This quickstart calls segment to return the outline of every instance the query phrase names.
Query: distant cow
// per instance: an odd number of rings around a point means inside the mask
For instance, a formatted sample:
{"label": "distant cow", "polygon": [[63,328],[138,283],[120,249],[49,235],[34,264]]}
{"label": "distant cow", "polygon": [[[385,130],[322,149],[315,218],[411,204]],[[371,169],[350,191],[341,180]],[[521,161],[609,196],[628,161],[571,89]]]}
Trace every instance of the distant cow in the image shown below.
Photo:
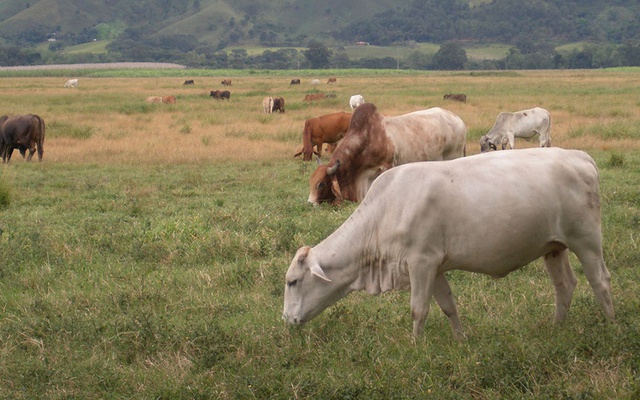
{"label": "distant cow", "polygon": [[164,96],[161,98],[161,102],[165,104],[176,104],[176,97],[174,96]]}
{"label": "distant cow", "polygon": [[402,164],[421,161],[448,160],[464,156],[466,137],[466,127],[463,121],[455,114],[441,108],[433,108],[393,117],[380,115],[373,103],[365,103],[354,110],[347,133],[337,147],[327,164],[321,165],[311,174],[309,202],[315,205],[325,201],[337,205],[343,200],[358,202],[362,200],[376,177],[386,170]]}
{"label": "distant cow", "polygon": [[213,97],[214,99],[221,100],[227,99],[228,101],[230,98],[230,91],[226,90],[223,91],[217,90],[213,91],[210,91],[210,97]]}
{"label": "distant cow", "polygon": [[39,161],[42,161],[43,153],[43,145],[45,137],[45,122],[40,116],[33,114],[25,114],[27,115],[7,116],[3,116],[0,120],[0,155],[4,163],[9,163],[14,149],[18,148],[24,158],[27,149],[30,153],[25,160],[30,161],[37,149]]}
{"label": "distant cow", "polygon": [[365,100],[363,96],[359,94],[357,94],[352,96],[351,95],[350,101],[349,103],[352,110],[359,106],[360,105],[365,103]]}
{"label": "distant cow", "polygon": [[443,98],[445,100],[452,100],[461,102],[466,103],[467,98],[466,94],[445,94]]}
{"label": "distant cow", "polygon": [[185,80],[183,84],[184,85],[193,85],[195,84],[194,80]]}
{"label": "distant cow", "polygon": [[69,81],[68,79],[64,85],[65,88],[74,88],[78,86],[79,80],[77,79],[70,79]]}
{"label": "distant cow", "polygon": [[336,81],[338,80],[334,77],[332,77],[328,79],[327,84],[334,83],[338,82]]}
{"label": "distant cow", "polygon": [[273,107],[274,101],[273,97],[269,97],[269,96],[264,98],[262,103],[264,112],[267,113],[272,113],[273,111]]}
{"label": "distant cow", "polygon": [[318,79],[312,79],[310,82],[311,85],[316,85],[320,84],[320,80]]}
{"label": "distant cow", "polygon": [[151,97],[147,97],[146,100],[147,103],[162,103],[162,97],[160,96],[149,96]]}
{"label": "distant cow", "polygon": [[[296,325],[307,322],[352,291],[363,290],[374,295],[393,290],[410,290],[410,304],[414,337],[422,336],[432,297],[448,318],[455,336],[463,337],[463,330],[446,273],[452,270],[461,270],[489,275],[496,278],[505,276],[541,257],[555,292],[555,322],[566,320],[578,280],[570,265],[569,251],[575,254],[605,316],[612,321],[615,317],[611,294],[610,274],[603,258],[598,170],[592,158],[581,150],[535,149],[481,154],[449,161],[416,163],[399,166],[384,173],[375,181],[361,204],[338,229],[314,247],[303,247],[298,250],[290,265],[285,277],[283,319]],[[499,176],[503,184],[487,187],[493,176]],[[508,210],[508,218],[497,217],[498,210]],[[598,335],[596,327],[591,334]]]}
{"label": "distant cow", "polygon": [[285,113],[285,101],[283,97],[277,97],[273,99],[273,103],[272,112],[278,112]]}
{"label": "distant cow", "polygon": [[492,149],[497,151],[497,146],[501,145],[503,151],[508,143],[511,149],[515,148],[515,137],[529,139],[538,133],[539,139],[540,147],[551,147],[550,131],[551,127],[551,120],[550,113],[545,109],[537,107],[536,108],[514,112],[500,112],[494,125],[488,133],[480,138],[481,153]]}
{"label": "distant cow", "polygon": [[320,100],[326,98],[326,95],[322,93],[318,93],[314,94],[307,94],[304,99],[304,101],[308,101],[308,102]]}
{"label": "distant cow", "polygon": [[292,79],[290,83],[290,85],[300,85],[301,83],[300,79]]}
{"label": "distant cow", "polygon": [[[323,143],[335,144],[343,137],[348,130],[352,114],[344,112],[339,112],[308,119],[306,119],[302,135],[303,146],[302,150],[295,154],[294,157],[303,154],[303,161],[310,161],[314,152],[319,159],[322,154],[322,147]],[[315,145],[317,151],[312,151]]]}
{"label": "distant cow", "polygon": [[230,86],[232,85],[232,81],[229,79],[225,79],[221,81],[221,84],[224,86]]}

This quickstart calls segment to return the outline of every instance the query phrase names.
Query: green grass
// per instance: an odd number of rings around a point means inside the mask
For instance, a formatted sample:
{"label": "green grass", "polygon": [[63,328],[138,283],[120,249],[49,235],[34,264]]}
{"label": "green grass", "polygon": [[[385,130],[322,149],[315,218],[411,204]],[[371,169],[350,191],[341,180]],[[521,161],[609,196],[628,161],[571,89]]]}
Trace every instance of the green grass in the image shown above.
{"label": "green grass", "polygon": [[613,284],[618,322],[606,323],[574,258],[580,281],[568,322],[561,325],[552,324],[553,290],[539,261],[499,281],[458,271],[449,275],[468,337],[459,343],[453,339],[446,319],[435,306],[427,322],[425,338],[413,344],[407,292],[372,297],[361,293],[352,294],[304,327],[288,327],[280,319],[285,271],[296,247],[321,241],[353,211],[355,206],[309,208],[304,202],[308,173],[297,163],[284,161],[206,165],[106,166],[14,162],[14,201],[0,212],[1,291],[0,300],[0,397],[27,398],[212,398],[472,398],[633,398],[640,394],[638,355],[640,343],[637,231],[640,227],[640,197],[636,184],[640,178],[640,156],[630,153],[595,152],[594,157],[601,166],[605,247]]}
{"label": "green grass", "polygon": [[[0,398],[89,398],[244,399],[251,398],[386,399],[403,398],[562,399],[638,398],[640,394],[639,244],[640,220],[640,159],[636,104],[628,102],[629,86],[638,83],[638,69],[619,71],[526,71],[514,73],[416,73],[389,71],[300,71],[300,77],[338,76],[336,103],[308,105],[301,98],[310,86],[289,87],[289,73],[272,71],[160,71],[151,79],[131,79],[138,71],[97,71],[73,90],[62,88],[63,78],[29,79],[2,75],[5,112],[28,110],[44,115],[47,125],[44,162],[27,163],[15,155],[11,165],[0,167]],[[458,113],[468,125],[468,153],[478,153],[478,138],[490,129],[499,111],[539,104],[552,110],[554,146],[584,148],[599,164],[605,258],[611,274],[617,322],[606,322],[575,256],[571,260],[579,281],[567,322],[553,324],[554,292],[540,260],[500,280],[454,270],[448,276],[468,338],[456,342],[445,316],[434,303],[426,324],[425,337],[414,342],[408,292],[395,292],[373,297],[361,292],[351,294],[302,327],[287,326],[281,319],[285,272],[298,246],[318,244],[353,213],[357,205],[309,207],[306,203],[309,175],[316,166],[290,157],[299,146],[300,127],[305,118],[348,107],[344,99],[363,88],[384,114],[442,105]],[[225,143],[238,140],[246,147],[285,144],[255,159],[248,156],[222,157]],[[210,100],[205,91],[222,76],[234,77],[232,99],[224,103]],[[287,97],[287,114],[263,114],[259,108],[263,95],[272,91]],[[158,137],[176,147],[200,147],[218,157],[171,158],[173,149],[153,146]],[[178,104],[170,108],[143,103],[148,92],[177,92]],[[443,92],[467,92],[467,104],[442,102]],[[137,145],[148,154],[129,160],[126,151]],[[198,88],[182,87],[184,76],[195,76]],[[496,210],[495,218],[507,218],[508,210]]]}

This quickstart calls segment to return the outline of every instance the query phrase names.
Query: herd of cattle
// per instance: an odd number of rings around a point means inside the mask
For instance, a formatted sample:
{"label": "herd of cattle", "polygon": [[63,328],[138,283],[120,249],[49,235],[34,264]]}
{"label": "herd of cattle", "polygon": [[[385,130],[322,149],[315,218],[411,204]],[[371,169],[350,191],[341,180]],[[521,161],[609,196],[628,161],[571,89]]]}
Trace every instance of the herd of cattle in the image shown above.
{"label": "herd of cattle", "polygon": [[[462,270],[502,277],[541,257],[554,288],[556,301],[555,321],[566,320],[577,279],[569,263],[569,250],[575,253],[606,317],[614,320],[609,273],[603,259],[598,170],[593,158],[581,151],[551,148],[549,111],[538,107],[516,112],[501,112],[489,132],[480,139],[481,154],[465,157],[466,127],[461,118],[451,112],[438,107],[397,116],[383,116],[373,103],[355,104],[353,113],[334,113],[305,120],[303,134],[303,148],[294,155],[310,161],[315,153],[319,164],[311,175],[308,203],[339,204],[343,199],[361,203],[351,216],[333,233],[314,247],[304,246],[297,251],[285,275],[283,319],[294,324],[305,323],[354,290],[365,290],[372,295],[392,290],[409,290],[414,337],[421,336],[432,296],[448,318],[455,337],[464,335],[451,289],[445,275],[449,270]],[[515,147],[515,138],[529,138],[539,134],[540,148],[498,152],[488,151]],[[323,142],[335,146],[328,163],[320,164]],[[467,102],[465,95],[445,95],[445,99]],[[492,184],[500,176],[501,186]],[[498,217],[505,210],[509,218]]]}
{"label": "herd of cattle", "polygon": [[[306,119],[302,135],[303,147],[296,155],[309,162],[316,154],[319,164],[311,175],[308,202],[317,205],[324,202],[336,205],[345,200],[361,203],[351,216],[333,233],[314,247],[304,246],[297,251],[286,273],[283,319],[296,325],[307,322],[355,289],[374,294],[396,289],[409,291],[414,336],[421,336],[432,296],[448,318],[455,336],[464,334],[445,272],[456,269],[502,277],[541,257],[555,290],[555,321],[566,319],[577,280],[569,264],[569,251],[575,253],[606,317],[614,320],[609,273],[603,260],[598,169],[592,158],[583,151],[550,148],[551,113],[539,107],[515,112],[501,112],[489,132],[480,139],[481,154],[466,157],[466,125],[460,117],[450,111],[437,107],[397,116],[382,116],[373,103],[366,103],[361,95],[353,95],[349,103],[353,113],[339,112]],[[0,155],[7,164],[15,148],[29,161],[36,152],[42,161],[46,124],[37,114],[0,117]],[[507,151],[489,151],[515,147],[515,138],[529,138],[538,134],[541,148]],[[263,99],[264,112],[285,112],[284,98],[267,97]],[[326,143],[332,146],[332,154],[327,164],[321,164],[322,146]],[[175,96],[149,97],[148,102],[175,103]],[[213,98],[230,99],[229,91],[211,91]],[[443,98],[466,102],[466,96],[450,94]],[[231,86],[231,80],[222,80],[223,86]],[[500,177],[501,185],[494,185],[495,177]]]}

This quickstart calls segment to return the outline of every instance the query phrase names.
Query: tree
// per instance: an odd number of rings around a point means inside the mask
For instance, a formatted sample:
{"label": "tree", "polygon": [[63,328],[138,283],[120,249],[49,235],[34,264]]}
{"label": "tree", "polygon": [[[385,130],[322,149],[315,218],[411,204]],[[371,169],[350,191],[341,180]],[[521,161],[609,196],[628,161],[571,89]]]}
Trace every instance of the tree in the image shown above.
{"label": "tree", "polygon": [[303,53],[307,60],[310,64],[312,69],[321,69],[330,67],[330,61],[332,53],[325,45],[318,41],[314,40],[309,43],[309,48]]}
{"label": "tree", "polygon": [[440,70],[460,70],[464,69],[464,66],[467,61],[467,56],[466,52],[458,43],[452,42],[447,42],[443,44],[433,57],[433,68]]}

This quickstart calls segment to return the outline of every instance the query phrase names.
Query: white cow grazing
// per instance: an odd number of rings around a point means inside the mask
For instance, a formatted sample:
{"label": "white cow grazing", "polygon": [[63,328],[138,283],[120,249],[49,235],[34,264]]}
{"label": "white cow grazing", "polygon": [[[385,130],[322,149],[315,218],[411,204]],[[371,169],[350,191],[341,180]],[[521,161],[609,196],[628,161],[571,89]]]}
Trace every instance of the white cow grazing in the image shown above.
{"label": "white cow grazing", "polygon": [[73,88],[77,87],[79,82],[78,79],[71,79],[67,81],[66,82],[64,86],[66,88]]}
{"label": "white cow grazing", "polygon": [[363,96],[359,94],[357,94],[352,96],[351,95],[350,101],[349,103],[352,110],[359,106],[360,105],[365,103],[365,100]]}
{"label": "white cow grazing", "polygon": [[[372,295],[395,289],[410,290],[414,336],[421,336],[432,296],[449,319],[455,335],[464,334],[445,272],[456,269],[502,277],[540,257],[544,257],[544,264],[555,290],[555,321],[566,319],[577,280],[569,264],[569,251],[574,252],[582,264],[584,272],[607,318],[614,320],[609,274],[603,259],[598,173],[595,163],[585,152],[573,150],[535,148],[508,152],[495,152],[450,160],[406,164],[386,171],[376,179],[361,204],[337,230],[313,248],[305,247],[298,250],[286,274],[283,318],[292,323],[305,323],[354,290],[365,290]],[[507,181],[497,187],[491,183],[497,174]],[[496,218],[496,210],[508,210],[509,218]]]}
{"label": "white cow grazing", "polygon": [[320,84],[320,80],[318,79],[312,79],[310,82],[311,85],[318,85]]}
{"label": "white cow grazing", "polygon": [[273,105],[274,101],[273,97],[265,97],[262,103],[264,112],[267,113],[272,113],[273,109]]}
{"label": "white cow grazing", "polygon": [[537,107],[536,108],[514,112],[501,112],[498,116],[494,125],[490,131],[480,139],[481,152],[485,152],[491,149],[496,150],[499,144],[505,149],[508,142],[511,149],[515,149],[515,137],[528,139],[537,134],[539,135],[540,147],[551,147],[550,131],[551,127],[551,120],[550,113],[545,109]]}

